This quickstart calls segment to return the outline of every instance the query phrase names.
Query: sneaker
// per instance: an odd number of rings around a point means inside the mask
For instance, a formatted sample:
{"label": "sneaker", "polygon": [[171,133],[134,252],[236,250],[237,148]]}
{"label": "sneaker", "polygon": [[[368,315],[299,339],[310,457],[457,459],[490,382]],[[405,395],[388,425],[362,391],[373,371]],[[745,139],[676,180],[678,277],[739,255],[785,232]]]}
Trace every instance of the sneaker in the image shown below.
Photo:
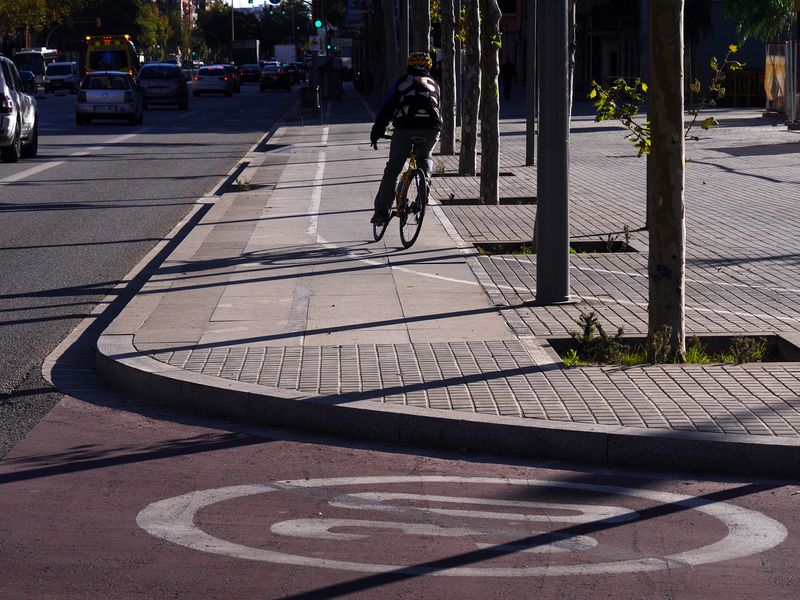
{"label": "sneaker", "polygon": [[386,224],[390,218],[389,215],[383,214],[374,214],[372,217],[370,222],[378,226],[382,226]]}

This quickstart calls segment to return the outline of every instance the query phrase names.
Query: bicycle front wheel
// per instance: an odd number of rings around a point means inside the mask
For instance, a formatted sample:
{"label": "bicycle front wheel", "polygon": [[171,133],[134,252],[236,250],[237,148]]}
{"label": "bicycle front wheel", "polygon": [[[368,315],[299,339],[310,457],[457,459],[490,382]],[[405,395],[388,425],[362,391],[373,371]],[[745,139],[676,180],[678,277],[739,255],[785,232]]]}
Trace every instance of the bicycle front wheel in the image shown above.
{"label": "bicycle front wheel", "polygon": [[427,182],[424,173],[420,168],[412,173],[409,185],[402,201],[406,204],[400,220],[400,232],[401,242],[404,248],[410,248],[418,238],[422,225],[426,209],[428,194]]}

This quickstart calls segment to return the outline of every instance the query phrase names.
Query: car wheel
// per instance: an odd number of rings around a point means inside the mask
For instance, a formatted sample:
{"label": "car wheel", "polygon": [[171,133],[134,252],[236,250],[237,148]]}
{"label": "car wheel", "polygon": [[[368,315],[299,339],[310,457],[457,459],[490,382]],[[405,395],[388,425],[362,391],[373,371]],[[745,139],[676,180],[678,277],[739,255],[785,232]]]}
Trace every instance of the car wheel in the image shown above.
{"label": "car wheel", "polygon": [[30,134],[28,142],[22,146],[21,153],[24,158],[35,158],[38,152],[38,118],[34,123],[34,124]]}
{"label": "car wheel", "polygon": [[17,124],[15,135],[11,145],[4,147],[0,149],[0,158],[3,162],[12,163],[17,163],[21,155],[20,127],[18,122]]}

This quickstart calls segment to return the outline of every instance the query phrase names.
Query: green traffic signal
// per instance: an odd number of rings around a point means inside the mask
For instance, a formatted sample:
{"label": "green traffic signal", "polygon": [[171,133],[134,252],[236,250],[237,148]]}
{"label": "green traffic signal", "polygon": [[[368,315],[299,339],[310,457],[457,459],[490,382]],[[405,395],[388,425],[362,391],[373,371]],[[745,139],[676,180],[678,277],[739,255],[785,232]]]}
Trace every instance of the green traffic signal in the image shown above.
{"label": "green traffic signal", "polygon": [[322,26],[322,21],[319,19],[318,19],[314,21],[314,26],[317,28],[321,28]]}

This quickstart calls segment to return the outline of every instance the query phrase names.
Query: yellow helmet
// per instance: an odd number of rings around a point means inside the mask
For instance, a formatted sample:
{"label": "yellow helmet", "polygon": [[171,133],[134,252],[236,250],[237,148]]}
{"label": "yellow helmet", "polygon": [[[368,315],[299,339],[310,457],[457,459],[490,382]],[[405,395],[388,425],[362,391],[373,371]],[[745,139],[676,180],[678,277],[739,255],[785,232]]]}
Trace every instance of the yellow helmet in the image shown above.
{"label": "yellow helmet", "polygon": [[407,67],[421,67],[430,70],[432,67],[432,60],[430,55],[426,52],[418,51],[410,54],[407,60]]}

